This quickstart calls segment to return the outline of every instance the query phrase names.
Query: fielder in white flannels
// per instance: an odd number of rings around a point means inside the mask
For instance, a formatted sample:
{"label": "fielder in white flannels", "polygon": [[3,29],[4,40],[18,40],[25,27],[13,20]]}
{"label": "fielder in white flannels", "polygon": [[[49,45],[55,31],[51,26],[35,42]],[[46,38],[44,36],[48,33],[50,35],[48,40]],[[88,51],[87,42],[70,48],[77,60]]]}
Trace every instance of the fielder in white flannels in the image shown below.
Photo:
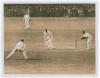
{"label": "fielder in white flannels", "polygon": [[86,41],[86,47],[87,49],[91,49],[92,36],[88,33],[84,31],[82,32],[83,36],[81,39],[84,40],[82,39],[86,39],[87,43]]}
{"label": "fielder in white flannels", "polygon": [[25,44],[23,39],[19,41],[14,48],[10,54],[9,52],[9,55],[5,58],[8,59],[9,58],[17,51],[23,52],[23,55],[25,59],[28,59],[29,57],[27,55]]}
{"label": "fielder in white flannels", "polygon": [[24,16],[25,28],[25,29],[29,29],[30,27],[30,21],[31,21],[29,13],[29,8],[28,10],[28,14],[27,12]]}
{"label": "fielder in white flannels", "polygon": [[53,49],[53,42],[52,44],[53,39],[53,35],[49,30],[45,29],[44,32],[44,38],[45,44],[48,49]]}

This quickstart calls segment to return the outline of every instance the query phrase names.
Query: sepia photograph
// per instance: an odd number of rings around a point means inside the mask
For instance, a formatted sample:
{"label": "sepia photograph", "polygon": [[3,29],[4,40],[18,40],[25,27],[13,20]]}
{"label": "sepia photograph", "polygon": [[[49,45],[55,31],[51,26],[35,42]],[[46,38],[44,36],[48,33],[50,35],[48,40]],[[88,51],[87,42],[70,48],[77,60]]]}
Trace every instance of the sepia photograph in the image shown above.
{"label": "sepia photograph", "polygon": [[67,4],[4,4],[4,74],[72,74],[70,75],[75,74],[79,75],[84,74],[91,75],[91,74],[95,75],[97,70],[96,69],[96,41],[96,4],[90,3],[74,3],[69,4],[65,3]]}

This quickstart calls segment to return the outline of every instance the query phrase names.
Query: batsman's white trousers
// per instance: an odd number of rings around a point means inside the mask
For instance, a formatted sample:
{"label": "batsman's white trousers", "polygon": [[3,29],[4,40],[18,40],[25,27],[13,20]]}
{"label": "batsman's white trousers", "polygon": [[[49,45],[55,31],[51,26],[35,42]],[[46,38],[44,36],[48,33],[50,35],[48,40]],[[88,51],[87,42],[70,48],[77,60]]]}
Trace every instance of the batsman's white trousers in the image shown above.
{"label": "batsman's white trousers", "polygon": [[54,48],[53,47],[53,44],[51,39],[47,40],[45,42],[46,47],[50,49]]}

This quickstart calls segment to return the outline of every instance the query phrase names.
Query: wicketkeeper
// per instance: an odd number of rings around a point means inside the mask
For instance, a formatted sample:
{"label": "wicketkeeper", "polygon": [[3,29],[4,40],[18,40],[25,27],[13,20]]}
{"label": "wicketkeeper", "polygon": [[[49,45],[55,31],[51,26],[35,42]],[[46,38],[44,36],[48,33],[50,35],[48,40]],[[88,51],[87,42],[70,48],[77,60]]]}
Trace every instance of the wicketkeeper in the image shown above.
{"label": "wicketkeeper", "polygon": [[91,49],[92,36],[88,33],[84,31],[82,32],[83,36],[81,39],[81,40],[86,39],[86,47],[87,49]]}

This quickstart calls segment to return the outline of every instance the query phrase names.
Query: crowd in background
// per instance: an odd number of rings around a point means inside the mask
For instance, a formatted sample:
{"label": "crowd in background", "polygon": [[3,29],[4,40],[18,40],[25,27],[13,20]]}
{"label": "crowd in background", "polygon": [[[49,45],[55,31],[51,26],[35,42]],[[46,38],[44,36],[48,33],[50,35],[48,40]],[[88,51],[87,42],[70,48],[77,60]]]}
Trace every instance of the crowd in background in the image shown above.
{"label": "crowd in background", "polygon": [[67,17],[65,16],[72,17],[95,17],[95,4],[5,4],[4,7],[4,16],[7,17],[20,17],[24,16],[24,15],[27,11],[28,8],[30,11],[30,16],[33,17]]}

